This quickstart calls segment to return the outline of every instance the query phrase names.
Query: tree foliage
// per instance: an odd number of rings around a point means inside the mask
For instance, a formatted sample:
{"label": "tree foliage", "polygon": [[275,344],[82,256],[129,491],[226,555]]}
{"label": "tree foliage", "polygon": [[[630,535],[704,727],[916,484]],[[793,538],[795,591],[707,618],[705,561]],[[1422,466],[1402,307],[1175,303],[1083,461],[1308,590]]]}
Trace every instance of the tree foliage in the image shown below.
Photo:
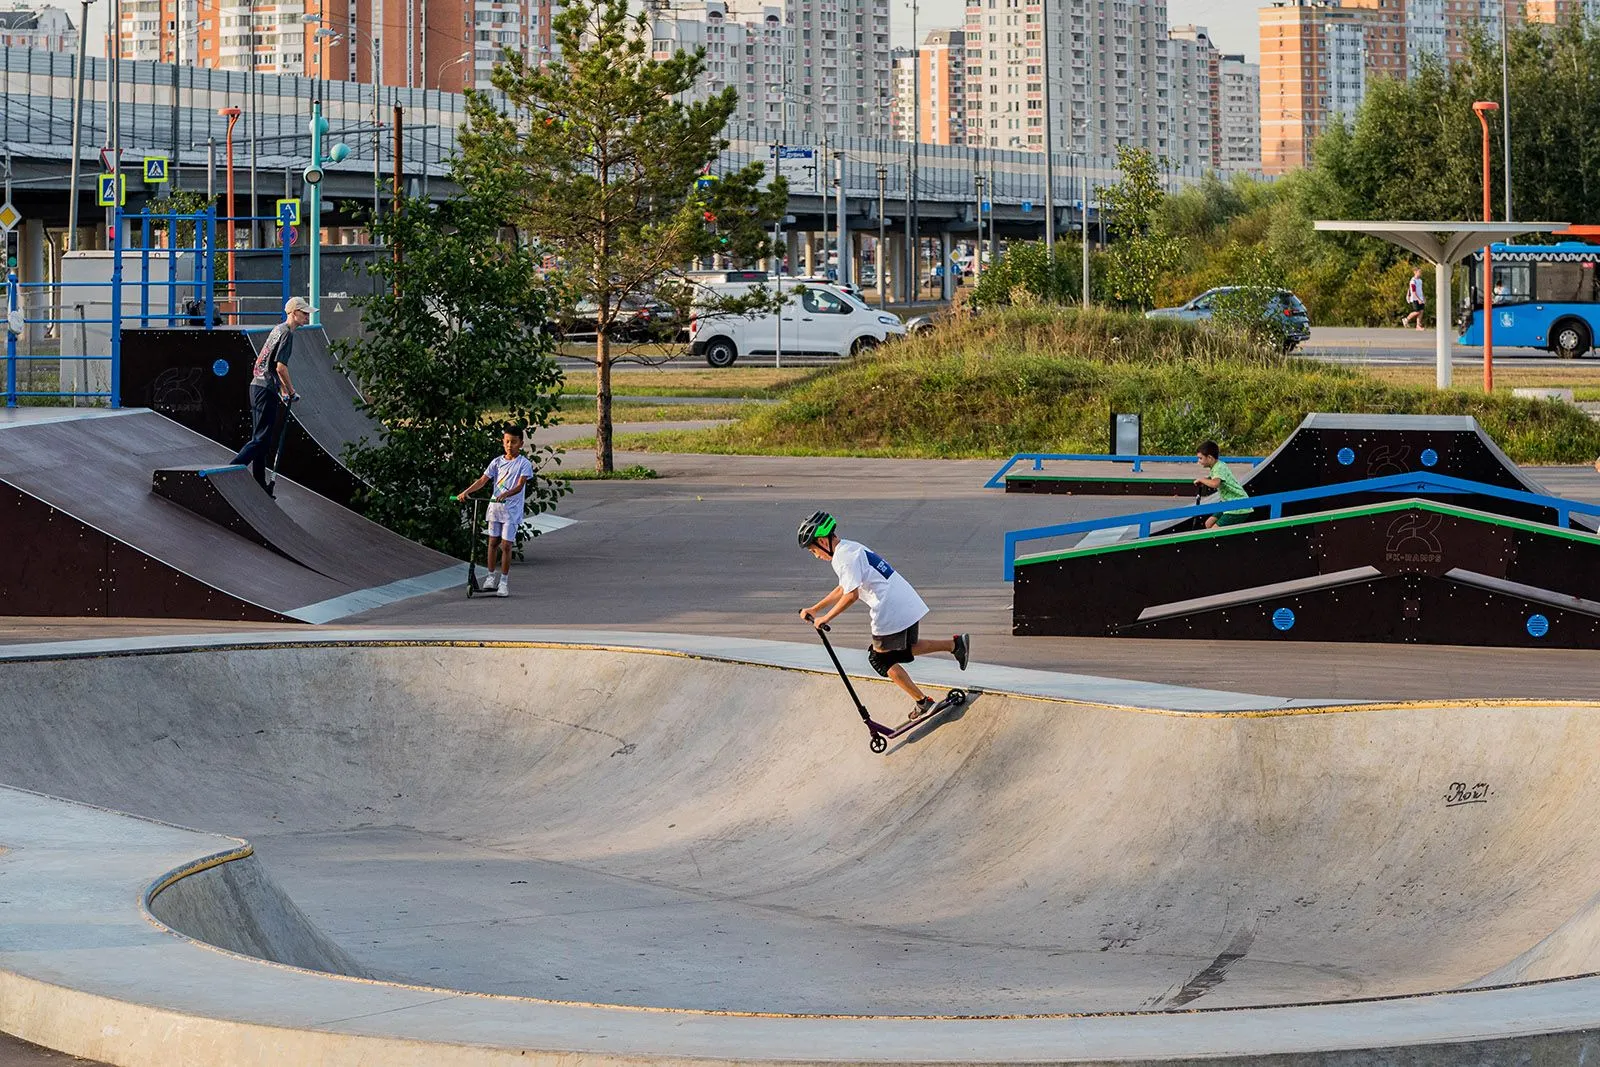
{"label": "tree foliage", "polygon": [[1120,145],[1118,152],[1119,181],[1101,191],[1102,206],[1109,214],[1110,247],[1105,258],[1105,289],[1112,300],[1126,307],[1145,308],[1153,306],[1159,280],[1176,262],[1181,250],[1178,242],[1168,233],[1160,209],[1165,198],[1157,160],[1148,149]]}
{"label": "tree foliage", "polygon": [[571,0],[552,21],[559,57],[539,67],[508,51],[491,79],[507,106],[485,94],[470,94],[456,169],[459,181],[494,190],[509,218],[557,264],[547,283],[567,303],[585,299],[595,307],[596,465],[601,472],[612,470],[610,377],[622,298],[652,293],[687,262],[715,255],[746,262],[773,252],[767,233],[786,208],[787,191],[781,178],[762,189],[764,167],[758,163],[703,181],[727,144],[721,135],[737,106],[732,88],[703,100],[692,100],[693,85],[705,69],[704,50],[654,59],[646,15],[630,13],[627,0]]}
{"label": "tree foliage", "polygon": [[1075,240],[1057,239],[1053,258],[1042,241],[1009,243],[999,260],[984,271],[973,291],[972,302],[979,307],[994,307],[1031,301],[1040,302],[1073,303],[1081,299],[1081,245]]}
{"label": "tree foliage", "polygon": [[[357,503],[368,517],[408,537],[446,552],[465,554],[475,532],[463,524],[461,506],[449,497],[476,479],[489,459],[501,452],[500,435],[509,426],[529,432],[550,423],[562,383],[545,325],[546,306],[535,252],[505,234],[499,202],[468,186],[466,193],[433,209],[425,201],[411,200],[374,227],[398,255],[376,260],[370,269],[387,283],[368,296],[359,298],[365,337],[335,345],[344,367],[363,387],[363,409],[381,425],[379,441],[362,440],[350,450],[346,462],[367,484]],[[525,496],[529,516],[551,508],[568,486],[543,474],[551,449],[535,446],[528,451],[536,472]]]}

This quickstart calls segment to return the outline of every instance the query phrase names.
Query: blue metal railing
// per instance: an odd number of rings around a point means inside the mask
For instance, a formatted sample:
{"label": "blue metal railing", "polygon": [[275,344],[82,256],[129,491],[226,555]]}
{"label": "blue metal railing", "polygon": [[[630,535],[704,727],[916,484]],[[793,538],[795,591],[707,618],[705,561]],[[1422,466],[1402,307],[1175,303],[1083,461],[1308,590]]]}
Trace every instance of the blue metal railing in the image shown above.
{"label": "blue metal railing", "polygon": [[[1131,462],[1133,472],[1140,472],[1144,463],[1197,463],[1195,455],[1147,455],[1064,453],[1016,453],[999,470],[984,483],[983,488],[1004,488],[1004,476],[1019,462],[1032,461],[1032,470],[1042,471],[1043,462],[1049,460]],[[1229,464],[1246,463],[1255,466],[1262,462],[1264,457],[1231,457],[1224,457]]]}
{"label": "blue metal railing", "polygon": [[1549,508],[1556,513],[1555,527],[1566,528],[1573,513],[1600,517],[1600,504],[1526,492],[1439,474],[1422,472],[1393,475],[1254,497],[1099,518],[1007,532],[1004,536],[1004,576],[1006,581],[1014,581],[1017,545],[1023,542],[1136,525],[1139,538],[1148,538],[1154,523],[1241,510],[1246,503],[1253,509],[1267,508],[1270,519],[1282,518],[1284,504],[1372,492],[1398,494],[1428,492],[1486,496]]}
{"label": "blue metal railing", "polygon": [[[282,227],[280,275],[276,278],[231,280],[232,296],[247,287],[274,287],[278,295],[277,307],[260,311],[232,309],[234,320],[265,319],[277,322],[282,305],[291,296],[289,229],[293,209],[286,207],[280,216],[218,216],[215,204],[198,213],[119,214],[111,233],[110,312],[103,317],[89,315],[28,317],[22,311],[24,293],[59,293],[70,288],[104,290],[108,283],[100,281],[66,282],[20,282],[14,270],[6,275],[6,407],[16,407],[20,397],[80,398],[106,400],[114,407],[120,404],[122,328],[129,323],[175,325],[192,320],[197,313],[178,306],[179,289],[188,288],[204,303],[204,325],[209,329],[217,320],[215,258],[218,221],[231,229],[238,223],[272,222]],[[109,363],[109,391],[61,389],[47,390],[18,389],[17,370],[19,363],[60,362]],[[17,337],[30,326],[56,326],[58,340],[64,340],[67,327],[109,326],[108,354],[90,354],[87,350],[72,356],[18,354]],[[124,284],[139,285],[138,313],[124,312]],[[139,269],[136,283],[124,278],[124,253],[137,251]],[[176,240],[181,223],[194,225],[193,245],[182,245]],[[179,255],[194,256],[189,278],[180,277]],[[166,291],[165,310],[152,306],[152,289]],[[165,258],[166,278],[151,277],[151,264]],[[136,246],[123,245],[129,226],[136,226],[140,241]],[[156,245],[156,226],[166,226],[165,244]],[[244,326],[245,333],[263,332],[271,326]]]}

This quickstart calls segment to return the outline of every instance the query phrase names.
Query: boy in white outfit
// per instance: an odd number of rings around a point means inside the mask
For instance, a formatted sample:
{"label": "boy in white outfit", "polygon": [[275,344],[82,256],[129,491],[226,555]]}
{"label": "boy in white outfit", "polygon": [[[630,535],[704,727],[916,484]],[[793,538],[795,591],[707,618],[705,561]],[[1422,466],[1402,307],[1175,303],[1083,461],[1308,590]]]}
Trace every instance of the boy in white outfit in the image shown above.
{"label": "boy in white outfit", "polygon": [[471,494],[491,483],[495,486],[487,512],[488,528],[487,575],[482,587],[483,591],[494,591],[499,598],[509,596],[509,569],[518,529],[524,516],[524,487],[533,474],[531,462],[523,453],[523,433],[517,429],[507,429],[502,438],[504,454],[491,460],[483,474],[455,498],[462,502]]}
{"label": "boy in white outfit", "polygon": [[864,600],[870,609],[872,642],[868,650],[869,663],[879,675],[890,679],[917,702],[911,719],[925,715],[936,703],[917,686],[903,666],[922,654],[944,651],[953,655],[962,671],[967,667],[970,639],[966,633],[939,640],[919,639],[919,622],[930,610],[907,580],[885,560],[861,544],[838,537],[835,518],[819,510],[802,523],[798,532],[799,545],[832,565],[840,584],[815,604],[799,611],[803,619],[820,628],[841,614],[859,599]]}

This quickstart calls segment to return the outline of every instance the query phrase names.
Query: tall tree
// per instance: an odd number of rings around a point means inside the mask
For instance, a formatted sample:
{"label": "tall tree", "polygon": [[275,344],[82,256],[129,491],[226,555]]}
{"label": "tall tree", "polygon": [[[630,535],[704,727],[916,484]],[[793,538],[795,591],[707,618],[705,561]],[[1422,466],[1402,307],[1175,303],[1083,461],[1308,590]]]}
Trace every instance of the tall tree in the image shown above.
{"label": "tall tree", "polygon": [[461,181],[495,188],[518,225],[556,264],[550,283],[573,298],[585,298],[596,306],[596,468],[612,471],[612,347],[622,298],[650,291],[690,261],[715,254],[745,261],[772,253],[766,233],[786,208],[787,192],[782,178],[761,189],[764,167],[758,163],[704,180],[728,142],[721,137],[738,101],[732,88],[700,101],[688,99],[705,66],[703,50],[654,59],[646,15],[630,14],[628,0],[571,0],[553,20],[558,56],[540,67],[508,52],[491,79],[507,106],[485,94],[470,95],[457,169]]}
{"label": "tall tree", "polygon": [[[378,259],[370,269],[386,281],[371,296],[359,298],[365,337],[336,347],[343,365],[362,386],[365,410],[380,424],[380,439],[356,443],[347,460],[367,485],[358,502],[369,518],[441,551],[458,553],[472,550],[459,506],[449,497],[478,477],[488,459],[499,452],[502,430],[513,426],[526,432],[551,423],[562,378],[552,357],[537,255],[505,232],[499,203],[490,190],[471,188],[436,209],[417,199],[375,225],[378,232],[398,255]],[[527,492],[526,512],[531,516],[552,507],[568,484],[543,474],[551,449],[537,446],[529,450],[536,472]]]}
{"label": "tall tree", "polygon": [[1145,308],[1152,306],[1156,287],[1162,275],[1177,263],[1180,243],[1165,230],[1161,210],[1165,196],[1157,162],[1147,148],[1118,147],[1119,181],[1103,190],[1101,200],[1109,216],[1111,244],[1106,255],[1106,285],[1112,299],[1126,306]]}

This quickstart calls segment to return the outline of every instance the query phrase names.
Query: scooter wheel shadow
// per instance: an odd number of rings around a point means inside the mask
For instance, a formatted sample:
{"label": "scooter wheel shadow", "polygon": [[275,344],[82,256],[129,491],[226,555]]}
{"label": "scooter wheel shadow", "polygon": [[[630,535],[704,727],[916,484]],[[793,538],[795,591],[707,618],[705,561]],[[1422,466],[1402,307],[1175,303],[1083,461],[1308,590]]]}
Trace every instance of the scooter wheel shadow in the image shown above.
{"label": "scooter wheel shadow", "polygon": [[913,745],[942,727],[963,719],[968,711],[985,693],[980,687],[966,687],[967,699],[963,704],[948,710],[904,735],[882,755],[888,756],[894,754],[907,745]]}

